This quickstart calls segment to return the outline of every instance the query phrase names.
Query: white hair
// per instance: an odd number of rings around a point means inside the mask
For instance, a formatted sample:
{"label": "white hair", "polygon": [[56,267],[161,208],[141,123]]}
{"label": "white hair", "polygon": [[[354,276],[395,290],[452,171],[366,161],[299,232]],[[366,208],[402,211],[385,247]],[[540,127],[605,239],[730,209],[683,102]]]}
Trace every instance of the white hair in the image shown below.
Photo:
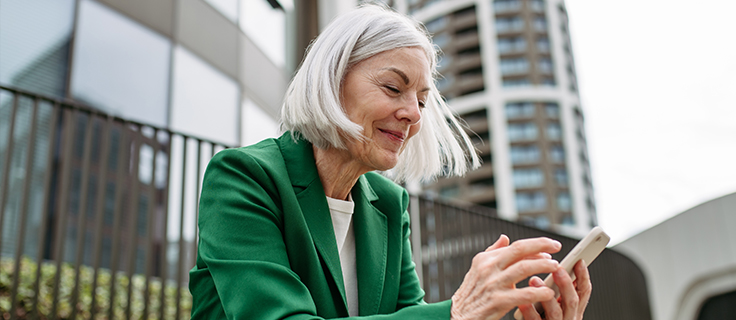
{"label": "white hair", "polygon": [[[420,47],[428,58],[433,79],[437,78],[437,52],[423,24],[405,16],[376,5],[366,5],[340,16],[330,23],[311,45],[299,69],[288,87],[281,113],[281,131],[291,131],[294,140],[300,135],[319,148],[326,149],[330,147],[346,149],[345,141],[349,138],[360,141],[367,139],[363,134],[364,127],[349,120],[340,102],[340,93],[343,80],[349,68],[364,60],[382,52],[405,47]],[[471,141],[458,121],[456,116],[444,101],[436,87],[436,82],[432,81],[422,117],[421,129],[407,144],[392,172],[393,179],[399,182],[409,180],[430,180],[438,175],[462,175],[467,171],[481,164]]]}

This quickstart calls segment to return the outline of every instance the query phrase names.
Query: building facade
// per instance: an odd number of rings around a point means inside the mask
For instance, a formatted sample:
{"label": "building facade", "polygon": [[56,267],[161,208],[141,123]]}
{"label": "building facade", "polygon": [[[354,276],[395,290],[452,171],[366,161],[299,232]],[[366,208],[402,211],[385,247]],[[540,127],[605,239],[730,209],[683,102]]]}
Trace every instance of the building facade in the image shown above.
{"label": "building facade", "polygon": [[483,161],[482,167],[462,178],[442,179],[424,186],[425,191],[447,198],[496,208],[499,216],[506,219],[575,236],[582,236],[597,223],[595,203],[586,140],[583,111],[580,101],[565,6],[563,0],[473,0],[439,1],[406,0],[390,2],[398,10],[412,15],[424,23],[443,53],[440,59],[438,87],[449,103],[467,123]]}
{"label": "building facade", "polygon": [[[309,40],[317,33],[315,1],[263,1],[174,0],[154,1],[96,0],[0,0],[0,85],[14,90],[0,90],[0,200],[0,253],[6,256],[20,254],[36,257],[37,247],[45,259],[81,260],[85,265],[92,265],[96,251],[102,267],[143,273],[148,238],[153,238],[153,256],[167,258],[171,267],[178,260],[190,261],[196,239],[196,204],[199,182],[210,155],[222,148],[246,145],[278,134],[278,114],[288,80]],[[25,172],[33,172],[27,191],[23,192]],[[93,249],[93,241],[99,228],[101,248]],[[93,107],[92,111],[76,108],[76,104]],[[94,112],[112,116],[108,121]],[[94,211],[104,212],[97,220]],[[159,260],[155,266],[167,265]]]}

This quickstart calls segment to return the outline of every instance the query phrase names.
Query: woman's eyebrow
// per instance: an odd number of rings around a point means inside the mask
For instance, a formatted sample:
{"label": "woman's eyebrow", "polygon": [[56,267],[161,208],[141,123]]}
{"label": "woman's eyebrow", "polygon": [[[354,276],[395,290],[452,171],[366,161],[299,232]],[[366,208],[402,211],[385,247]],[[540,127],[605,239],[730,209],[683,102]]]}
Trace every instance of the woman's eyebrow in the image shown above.
{"label": "woman's eyebrow", "polygon": [[[410,81],[408,76],[401,70],[394,67],[387,67],[380,70],[388,70],[393,72],[397,74],[402,78],[405,83],[405,84],[409,84]],[[430,90],[430,88],[428,87],[426,87],[419,91],[421,92],[425,92]]]}
{"label": "woman's eyebrow", "polygon": [[402,71],[394,67],[387,67],[380,70],[388,70],[393,72],[397,74],[402,78],[405,83],[405,84],[409,84],[410,81],[407,75]]}

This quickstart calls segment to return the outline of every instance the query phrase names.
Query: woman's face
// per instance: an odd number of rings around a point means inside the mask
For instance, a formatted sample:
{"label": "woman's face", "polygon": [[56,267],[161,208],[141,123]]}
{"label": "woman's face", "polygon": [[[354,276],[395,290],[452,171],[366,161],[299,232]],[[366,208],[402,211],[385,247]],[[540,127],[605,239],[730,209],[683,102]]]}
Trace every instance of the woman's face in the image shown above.
{"label": "woman's face", "polygon": [[348,148],[351,158],[370,170],[387,170],[396,166],[400,154],[406,146],[408,140],[418,132],[421,126],[422,109],[427,98],[431,79],[428,59],[422,49],[415,47],[409,47],[387,51],[376,55],[353,66],[346,75],[342,86],[341,101],[349,119],[364,128],[365,141],[348,141]]}

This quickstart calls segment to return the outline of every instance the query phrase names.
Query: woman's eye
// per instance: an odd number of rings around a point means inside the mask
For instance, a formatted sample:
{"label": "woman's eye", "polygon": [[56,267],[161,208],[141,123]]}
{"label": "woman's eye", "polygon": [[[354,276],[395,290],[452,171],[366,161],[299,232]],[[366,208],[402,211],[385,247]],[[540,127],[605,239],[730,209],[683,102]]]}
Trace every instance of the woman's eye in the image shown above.
{"label": "woman's eye", "polygon": [[426,104],[425,106],[425,101],[419,100],[418,103],[419,107],[423,109],[424,107],[425,109]]}
{"label": "woman's eye", "polygon": [[391,86],[383,86],[386,88],[390,91],[394,93],[400,93],[400,90],[398,88]]}

